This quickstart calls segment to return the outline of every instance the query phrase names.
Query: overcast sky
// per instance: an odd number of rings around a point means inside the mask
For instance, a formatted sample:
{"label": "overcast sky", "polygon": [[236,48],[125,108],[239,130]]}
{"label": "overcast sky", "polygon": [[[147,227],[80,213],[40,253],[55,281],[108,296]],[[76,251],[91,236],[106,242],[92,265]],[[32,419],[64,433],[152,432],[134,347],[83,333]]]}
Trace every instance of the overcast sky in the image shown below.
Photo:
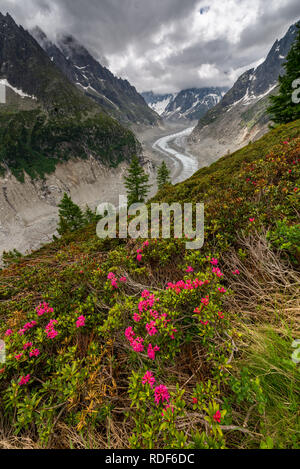
{"label": "overcast sky", "polygon": [[69,33],[75,36],[82,43],[115,74],[130,81],[139,91],[172,92],[191,87],[231,85],[241,73],[264,57],[276,39],[282,37],[290,25],[300,18],[300,0],[104,0],[0,0],[0,11],[4,14],[8,12],[27,29],[37,25],[41,27],[51,39],[55,39],[56,34]]}

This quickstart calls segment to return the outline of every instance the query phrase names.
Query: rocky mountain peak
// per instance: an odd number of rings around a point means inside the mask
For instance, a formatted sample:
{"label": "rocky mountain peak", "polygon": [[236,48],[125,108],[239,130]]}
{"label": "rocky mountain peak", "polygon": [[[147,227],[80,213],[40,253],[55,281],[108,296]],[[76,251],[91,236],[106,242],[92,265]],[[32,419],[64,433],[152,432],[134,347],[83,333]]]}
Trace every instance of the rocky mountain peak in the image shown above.
{"label": "rocky mountain peak", "polygon": [[128,81],[115,77],[110,71],[94,58],[90,52],[75,38],[70,34],[61,35],[58,39],[57,44],[52,43],[38,27],[31,31],[35,38],[43,48],[50,58],[70,81],[75,84],[78,88],[95,101],[111,115],[123,123],[135,122],[133,123],[153,124],[158,121],[159,116],[148,107],[143,98]]}
{"label": "rocky mountain peak", "polygon": [[223,87],[207,87],[203,88],[192,88],[183,90],[177,93],[161,94],[154,94],[153,91],[141,93],[149,106],[165,119],[170,120],[197,120],[207,112],[207,111],[220,102],[228,88]]}

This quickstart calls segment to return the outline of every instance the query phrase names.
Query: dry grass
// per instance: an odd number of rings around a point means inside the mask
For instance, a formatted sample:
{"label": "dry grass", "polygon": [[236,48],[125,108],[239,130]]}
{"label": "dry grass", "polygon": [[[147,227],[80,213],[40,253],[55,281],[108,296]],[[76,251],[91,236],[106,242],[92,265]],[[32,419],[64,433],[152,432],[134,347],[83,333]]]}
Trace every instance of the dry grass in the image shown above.
{"label": "dry grass", "polygon": [[5,437],[1,435],[0,436],[0,450],[21,449],[37,449],[40,447],[29,437],[15,437],[17,436]]}
{"label": "dry grass", "polygon": [[295,270],[287,260],[282,258],[279,253],[270,249],[265,234],[254,233],[246,238],[239,238],[239,246],[248,256],[242,260],[236,250],[228,252],[224,257],[226,270],[230,271],[236,268],[240,271],[240,275],[231,277],[230,287],[234,293],[228,305],[229,309],[243,319],[248,320],[272,323],[275,327],[282,321],[286,321],[298,335],[300,328],[300,273]]}

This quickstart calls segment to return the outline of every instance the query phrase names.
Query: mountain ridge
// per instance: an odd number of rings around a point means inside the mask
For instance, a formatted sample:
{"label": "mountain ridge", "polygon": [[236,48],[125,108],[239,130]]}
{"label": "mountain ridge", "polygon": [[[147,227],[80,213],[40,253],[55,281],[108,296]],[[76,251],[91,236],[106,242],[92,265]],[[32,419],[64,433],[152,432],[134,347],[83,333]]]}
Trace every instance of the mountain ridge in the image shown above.
{"label": "mountain ridge", "polygon": [[123,123],[129,123],[155,125],[160,117],[149,108],[143,98],[131,84],[126,80],[114,76],[109,69],[103,66],[94,58],[90,52],[71,35],[61,35],[58,39],[57,44],[53,43],[39,27],[36,27],[31,30],[32,34],[50,58],[70,81],[78,87],[89,97],[99,104],[109,114]]}
{"label": "mountain ridge", "polygon": [[285,58],[291,47],[296,37],[297,27],[298,22],[290,26],[287,32],[280,40],[276,39],[265,60],[259,65],[244,72],[236,81],[232,87],[218,104],[207,112],[200,120],[189,138],[190,150],[201,158],[205,151],[215,156],[216,160],[227,152],[233,152],[250,141],[261,137],[268,129],[270,122],[270,117],[266,111],[269,104],[269,96],[277,92],[278,78],[284,71],[283,66]]}
{"label": "mountain ridge", "polygon": [[149,106],[157,112],[162,118],[175,121],[178,120],[197,120],[206,114],[206,112],[220,102],[225,93],[228,89],[228,87],[204,87],[200,88],[191,88],[182,90],[176,93],[160,94],[156,94],[151,91],[149,92],[143,92],[142,94]]}
{"label": "mountain ridge", "polygon": [[105,164],[115,166],[125,159],[129,160],[133,154],[140,153],[140,146],[133,134],[108,115],[100,105],[80,91],[59,69],[51,60],[35,39],[22,26],[18,26],[9,14],[5,16],[0,13],[0,79],[5,88],[8,100],[0,105],[0,173],[11,170],[16,177],[23,181],[25,171],[32,177],[43,177],[46,173],[53,172],[58,161],[63,161],[73,158],[86,158],[91,155]]}

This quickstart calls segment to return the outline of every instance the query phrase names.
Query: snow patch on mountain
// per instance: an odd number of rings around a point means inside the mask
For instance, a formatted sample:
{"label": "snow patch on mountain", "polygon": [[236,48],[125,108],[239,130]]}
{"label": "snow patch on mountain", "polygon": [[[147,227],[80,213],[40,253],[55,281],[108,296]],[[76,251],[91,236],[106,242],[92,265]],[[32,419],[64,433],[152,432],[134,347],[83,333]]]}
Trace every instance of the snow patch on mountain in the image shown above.
{"label": "snow patch on mountain", "polygon": [[148,104],[150,108],[154,110],[156,112],[161,116],[163,115],[167,107],[170,104],[171,100],[177,95],[169,95],[169,96],[164,98],[164,99],[151,103]]}
{"label": "snow patch on mountain", "polygon": [[24,92],[20,89],[18,89],[10,84],[7,79],[0,79],[0,85],[5,86],[11,89],[22,98],[29,98],[34,100],[38,100],[37,99],[35,96],[31,95],[29,95]]}

